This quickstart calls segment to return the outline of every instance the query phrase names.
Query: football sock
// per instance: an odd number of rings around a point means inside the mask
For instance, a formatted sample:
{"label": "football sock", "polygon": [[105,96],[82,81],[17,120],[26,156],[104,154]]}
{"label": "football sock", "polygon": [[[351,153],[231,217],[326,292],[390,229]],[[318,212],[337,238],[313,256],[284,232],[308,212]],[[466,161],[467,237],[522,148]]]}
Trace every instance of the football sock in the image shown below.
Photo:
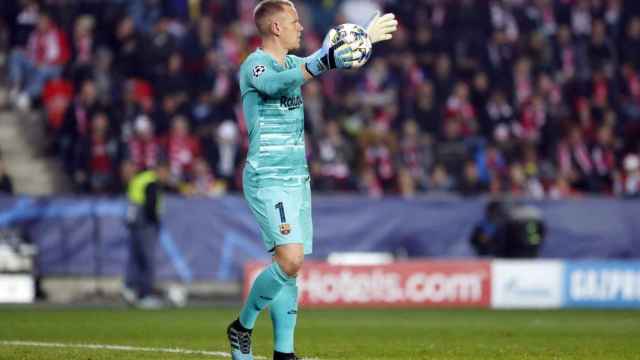
{"label": "football sock", "polygon": [[294,353],[294,333],[296,324],[298,308],[298,288],[296,278],[291,278],[282,289],[276,298],[270,306],[270,313],[273,325],[274,341],[274,348],[276,352],[287,353]]}
{"label": "football sock", "polygon": [[256,320],[260,312],[273,301],[290,278],[284,273],[275,260],[270,266],[266,268],[259,274],[254,283],[249,294],[248,298],[240,312],[239,319],[241,325],[247,329],[253,329]]}

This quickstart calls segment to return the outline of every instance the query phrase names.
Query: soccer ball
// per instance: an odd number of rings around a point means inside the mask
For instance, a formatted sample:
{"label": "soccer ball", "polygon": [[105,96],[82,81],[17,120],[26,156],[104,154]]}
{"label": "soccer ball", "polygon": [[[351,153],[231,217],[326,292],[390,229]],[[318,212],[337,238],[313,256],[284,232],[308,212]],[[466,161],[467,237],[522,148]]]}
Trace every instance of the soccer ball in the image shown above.
{"label": "soccer ball", "polygon": [[332,28],[328,33],[325,39],[325,43],[331,46],[336,44],[341,41],[343,41],[348,44],[357,45],[353,50],[354,51],[355,59],[352,63],[352,68],[358,68],[364,65],[370,57],[372,52],[372,43],[365,29],[358,25],[350,23],[345,23]]}

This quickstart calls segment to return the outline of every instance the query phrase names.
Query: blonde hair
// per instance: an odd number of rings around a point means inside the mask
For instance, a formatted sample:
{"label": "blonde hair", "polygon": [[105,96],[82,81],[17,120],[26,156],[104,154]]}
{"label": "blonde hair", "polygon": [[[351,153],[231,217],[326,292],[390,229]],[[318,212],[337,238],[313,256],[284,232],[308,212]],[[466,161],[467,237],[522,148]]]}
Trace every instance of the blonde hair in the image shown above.
{"label": "blonde hair", "polygon": [[258,30],[260,34],[264,35],[269,33],[269,29],[271,24],[271,18],[276,14],[286,9],[285,6],[289,6],[295,8],[293,2],[289,0],[264,0],[257,4],[254,10],[254,21]]}

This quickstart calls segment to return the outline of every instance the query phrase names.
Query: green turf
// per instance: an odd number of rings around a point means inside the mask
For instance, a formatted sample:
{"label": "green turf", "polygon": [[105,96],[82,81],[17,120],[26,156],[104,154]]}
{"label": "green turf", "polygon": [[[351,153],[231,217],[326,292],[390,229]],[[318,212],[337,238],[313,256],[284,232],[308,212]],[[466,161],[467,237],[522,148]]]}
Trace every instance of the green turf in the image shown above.
{"label": "green turf", "polygon": [[[297,338],[297,352],[302,355],[323,360],[346,359],[567,359],[640,359],[640,312],[628,311],[500,311],[478,310],[301,310]],[[122,309],[58,309],[0,308],[0,341],[17,340],[64,343],[85,343],[218,351],[226,351],[227,347],[224,331],[227,324],[236,314],[237,308],[200,308],[154,311],[137,311]],[[115,359],[215,359],[215,356],[113,351],[109,350],[45,348],[0,345],[0,359],[75,359],[90,360]],[[265,357],[271,354],[271,332],[269,318],[265,313],[258,322],[254,337],[254,352]]]}

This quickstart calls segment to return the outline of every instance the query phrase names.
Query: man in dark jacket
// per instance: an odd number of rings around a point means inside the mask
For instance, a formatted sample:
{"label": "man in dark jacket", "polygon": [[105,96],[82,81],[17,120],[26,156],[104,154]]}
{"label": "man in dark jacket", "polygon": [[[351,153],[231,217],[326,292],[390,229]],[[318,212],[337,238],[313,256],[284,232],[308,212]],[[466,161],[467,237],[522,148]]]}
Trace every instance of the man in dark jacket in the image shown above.
{"label": "man in dark jacket", "polygon": [[470,241],[475,251],[478,256],[500,256],[504,246],[503,235],[503,231],[506,221],[506,213],[504,203],[494,200],[487,205],[485,212],[485,217],[476,224],[473,230]]}

